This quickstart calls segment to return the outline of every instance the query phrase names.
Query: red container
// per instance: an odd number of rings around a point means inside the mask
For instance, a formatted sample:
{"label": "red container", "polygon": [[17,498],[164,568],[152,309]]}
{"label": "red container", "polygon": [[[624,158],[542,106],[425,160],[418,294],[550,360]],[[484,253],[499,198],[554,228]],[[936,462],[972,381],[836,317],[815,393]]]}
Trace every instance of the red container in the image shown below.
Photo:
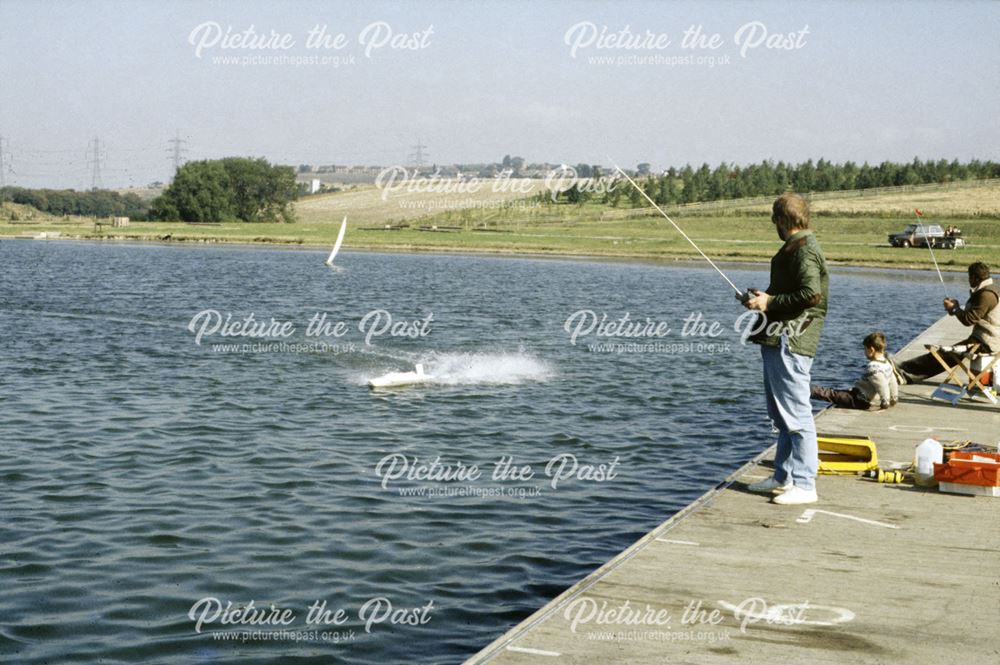
{"label": "red container", "polygon": [[[942,464],[934,463],[934,479],[940,482],[944,482],[991,487],[1000,486],[1000,454],[996,453],[976,452],[964,452],[956,451],[951,454],[947,463]],[[973,461],[973,456],[995,460],[997,464],[992,464],[979,461]]]}

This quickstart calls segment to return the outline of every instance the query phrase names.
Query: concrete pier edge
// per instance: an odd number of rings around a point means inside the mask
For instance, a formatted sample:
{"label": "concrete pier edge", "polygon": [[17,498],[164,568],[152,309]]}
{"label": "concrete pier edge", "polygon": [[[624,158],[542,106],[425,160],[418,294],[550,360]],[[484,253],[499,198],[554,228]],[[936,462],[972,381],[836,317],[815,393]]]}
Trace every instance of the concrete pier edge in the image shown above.
{"label": "concrete pier edge", "polygon": [[608,574],[623,565],[639,552],[676,527],[684,520],[711,504],[714,499],[747,472],[757,466],[774,452],[776,446],[772,445],[737,469],[725,479],[676,513],[610,560],[562,593],[467,661],[468,665],[487,662],[524,634],[596,584]]}
{"label": "concrete pier edge", "polygon": [[[569,636],[557,628],[545,627],[550,642],[555,634],[556,640],[563,639],[563,648],[569,643],[570,649],[561,648],[559,652],[546,650],[539,647],[513,647],[516,642],[528,638],[544,626],[551,618],[556,625],[561,620],[557,613],[574,600],[603,583],[611,587],[611,591],[604,593],[604,597],[614,598],[616,588],[645,589],[656,596],[655,584],[649,584],[648,571],[642,570],[643,564],[636,563],[642,554],[652,558],[670,559],[668,563],[699,558],[695,551],[703,548],[694,547],[673,551],[670,555],[646,552],[649,548],[667,533],[688,526],[706,531],[707,526],[695,524],[718,501],[723,496],[727,496],[727,505],[714,515],[705,517],[702,522],[719,522],[726,518],[725,511],[731,509],[735,502],[747,503],[749,509],[758,510],[766,498],[737,491],[728,491],[743,477],[773,456],[774,448],[773,444],[729,475],[721,482],[652,530],[627,548],[556,597],[467,660],[468,665],[490,662],[517,663],[542,661],[551,663],[612,662],[739,662],[743,663],[774,662],[846,663],[869,662],[875,663],[890,662],[911,662],[904,659],[881,660],[881,656],[874,655],[867,659],[858,652],[847,651],[841,654],[821,652],[816,658],[793,656],[791,660],[782,660],[778,654],[773,652],[775,647],[763,648],[768,654],[768,658],[762,658],[752,649],[750,655],[742,655],[738,658],[733,655],[726,655],[716,649],[708,649],[712,653],[692,652],[691,643],[687,644],[688,649],[677,655],[678,660],[662,660],[669,652],[657,652],[653,658],[648,647],[639,643],[610,643],[594,642],[588,644],[588,648],[597,650],[585,657],[579,653],[567,653],[578,646],[572,644],[573,640],[579,640],[580,635]],[[936,414],[953,418],[957,413],[965,418],[962,422],[976,425],[970,433],[987,445],[996,445],[1000,436],[1000,408],[988,404],[983,401],[976,403],[967,401],[957,408],[942,402],[930,400],[930,394],[937,385],[936,381],[901,388],[900,405],[887,411],[877,412],[866,412],[837,409],[827,409],[817,415],[817,426],[820,431],[848,432],[869,431],[873,422],[863,420],[867,418],[895,419],[905,423],[908,414],[923,414],[925,418]],[[950,317],[946,316],[936,322],[904,346],[896,355],[904,359],[924,352],[924,344],[945,344],[952,343],[967,336],[968,330],[962,327]],[[1000,538],[996,535],[1000,524],[1000,500],[976,496],[974,502],[978,510],[983,510],[984,519],[992,519],[994,526],[991,536],[988,529],[979,537],[987,539],[986,548],[966,547],[961,549],[990,551],[990,548],[1000,548]],[[904,424],[900,438],[906,442],[902,448],[893,442],[877,440],[880,458],[887,459],[898,458],[907,453],[914,434],[906,429],[920,430],[919,426]],[[918,491],[909,493],[922,498],[928,497],[947,502],[957,502],[946,504],[967,510],[973,503],[972,497]],[[804,508],[824,508],[825,487],[832,489],[835,483],[852,480],[859,482],[855,476],[825,476],[821,478],[820,502]],[[958,662],[968,663],[989,662],[1000,662],[991,658],[1000,655],[1000,639],[993,638],[982,655],[987,659],[960,657]],[[840,498],[841,502],[856,500],[859,493],[875,491],[875,483],[862,482],[865,487],[846,487],[839,490],[847,489],[847,499],[832,496],[836,493],[830,490],[832,507],[837,507],[836,501]],[[997,621],[1000,617],[1000,578],[994,583],[992,595],[987,602],[992,603],[994,616],[983,624],[992,626],[994,634]],[[776,511],[769,514],[780,520],[802,511],[802,507],[782,507],[765,504],[764,511]],[[849,532],[845,534],[833,534],[834,542],[849,542],[857,538],[856,534]],[[846,521],[842,519],[837,525],[824,527],[829,531],[850,528],[842,526]],[[914,662],[939,662],[939,653],[935,652],[926,659]],[[731,523],[724,528],[745,527],[744,523],[731,517]],[[627,583],[608,582],[609,576],[629,578]],[[904,570],[913,565],[899,560],[896,565]],[[994,549],[993,562],[1000,565],[1000,555]],[[690,660],[693,655],[701,655],[708,660]],[[892,568],[893,561],[881,562]],[[939,412],[929,412],[928,409],[944,409]],[[689,564],[697,571],[699,563]],[[878,595],[879,590],[872,587],[871,592]],[[860,425],[854,424],[859,418],[864,424]],[[747,638],[740,636],[744,641],[740,646],[745,646]],[[961,566],[962,562],[955,559],[956,566]],[[961,638],[972,640],[971,634]],[[990,571],[990,562],[983,567]],[[945,523],[950,523],[950,517],[945,517]],[[976,632],[970,627],[966,632],[971,633]],[[916,537],[924,537],[922,533],[917,533]],[[883,452],[889,452],[888,458],[884,456]],[[874,651],[883,652],[877,646]],[[609,652],[614,644],[618,647]],[[860,644],[867,641],[859,638]],[[996,435],[990,440],[989,434]],[[906,502],[910,497],[902,497]],[[667,645],[659,649],[675,646]],[[957,429],[945,427],[944,430]],[[914,537],[912,531],[908,537]],[[760,642],[769,642],[764,638]],[[750,505],[753,499],[758,500]],[[993,566],[999,570],[1000,566]]]}

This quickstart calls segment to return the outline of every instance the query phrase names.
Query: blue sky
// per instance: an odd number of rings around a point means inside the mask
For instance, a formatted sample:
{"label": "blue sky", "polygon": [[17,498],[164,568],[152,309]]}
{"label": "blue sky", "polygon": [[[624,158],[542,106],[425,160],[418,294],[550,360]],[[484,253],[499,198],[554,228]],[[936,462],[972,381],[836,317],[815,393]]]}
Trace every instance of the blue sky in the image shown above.
{"label": "blue sky", "polygon": [[[818,159],[872,161],[924,158],[1000,159],[1000,4],[987,2],[797,2],[404,2],[110,2],[0,0],[0,133],[5,139],[6,181],[26,186],[90,186],[87,143],[98,136],[102,146],[102,181],[105,186],[139,185],[169,177],[168,140],[179,130],[190,158],[251,155],[288,163],[404,164],[419,136],[433,162],[491,162],[510,152],[531,161],[651,163],[656,167],[702,162]],[[287,50],[207,47],[199,59],[188,37],[206,21],[241,31],[289,33],[296,46]],[[579,23],[669,38],[672,44],[660,50],[581,47],[574,58],[564,38]],[[771,35],[795,34],[809,26],[797,49],[750,48],[743,58],[733,38],[741,27],[756,21]],[[367,58],[358,36],[375,22],[399,37],[432,31],[417,49],[375,48]],[[213,58],[341,56],[344,64],[222,64]],[[329,51],[305,48],[306,33],[319,24],[345,36],[347,47]],[[719,35],[723,45],[714,50],[681,48],[682,33],[694,24]],[[659,63],[634,64],[627,58],[658,57]],[[668,64],[664,59],[685,57],[692,62]]]}

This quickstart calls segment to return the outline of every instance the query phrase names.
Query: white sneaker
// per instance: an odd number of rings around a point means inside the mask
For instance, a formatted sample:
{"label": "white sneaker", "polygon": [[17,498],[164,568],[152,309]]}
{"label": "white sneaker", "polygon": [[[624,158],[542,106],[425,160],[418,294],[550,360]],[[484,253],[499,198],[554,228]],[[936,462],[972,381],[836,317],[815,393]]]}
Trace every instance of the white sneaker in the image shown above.
{"label": "white sneaker", "polygon": [[819,499],[816,490],[807,490],[794,486],[792,486],[779,495],[772,499],[772,503],[783,505],[796,505],[814,503]]}
{"label": "white sneaker", "polygon": [[787,490],[792,487],[792,483],[790,479],[783,483],[779,483],[773,476],[770,478],[753,483],[747,486],[747,489],[752,492],[762,493]]}

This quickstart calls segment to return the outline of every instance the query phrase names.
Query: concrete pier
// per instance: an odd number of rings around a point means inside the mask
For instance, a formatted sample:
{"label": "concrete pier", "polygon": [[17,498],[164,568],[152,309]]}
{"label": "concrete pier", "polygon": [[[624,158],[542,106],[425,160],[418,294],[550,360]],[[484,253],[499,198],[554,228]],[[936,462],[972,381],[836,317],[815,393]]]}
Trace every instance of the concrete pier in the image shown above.
{"label": "concrete pier", "polygon": [[[894,663],[974,665],[1000,664],[1000,499],[946,494],[908,484],[888,485],[852,476],[820,476],[818,504],[782,507],[744,489],[746,485],[771,474],[772,448],[473,656],[467,663],[518,664],[646,663],[695,664],[883,664]],[[870,412],[829,409],[817,417],[818,432],[867,435],[876,442],[881,465],[912,462],[914,446],[928,436],[944,442],[970,439],[994,448],[1000,440],[1000,408],[981,399],[952,405],[929,399],[936,382],[901,387],[900,402],[893,410]],[[924,344],[950,344],[967,336],[968,330],[945,316],[897,354],[904,359],[924,352]]]}

